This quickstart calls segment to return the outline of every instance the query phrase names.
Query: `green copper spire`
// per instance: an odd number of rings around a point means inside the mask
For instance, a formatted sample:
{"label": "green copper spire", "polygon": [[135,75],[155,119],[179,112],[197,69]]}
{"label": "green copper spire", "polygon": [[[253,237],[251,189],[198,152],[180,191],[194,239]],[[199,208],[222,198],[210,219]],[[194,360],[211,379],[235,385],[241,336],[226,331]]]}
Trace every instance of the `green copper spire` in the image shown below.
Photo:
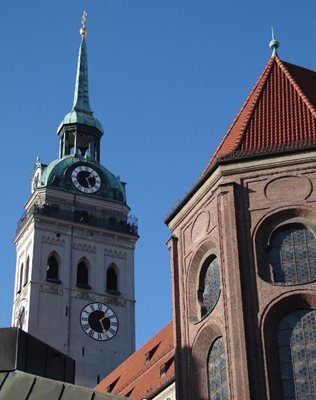
{"label": "green copper spire", "polygon": [[85,22],[87,14],[84,10],[81,22],[82,26],[80,33],[82,37],[78,56],[76,80],[74,95],[74,100],[72,110],[66,115],[58,128],[58,133],[64,124],[72,124],[77,123],[95,127],[103,133],[103,128],[101,124],[94,116],[89,101],[88,72],[88,66],[87,51],[86,40],[87,30],[85,26]]}
{"label": "green copper spire", "polygon": [[275,39],[273,27],[271,28],[272,32],[272,39],[269,43],[269,46],[272,50],[272,56],[270,57],[275,57],[273,56],[277,55],[277,48],[278,48],[280,44],[278,40]]}
{"label": "green copper spire", "polygon": [[74,96],[73,110],[82,111],[92,113],[89,101],[88,78],[88,70],[87,49],[85,35],[82,35],[82,39],[79,51],[78,59],[76,80]]}

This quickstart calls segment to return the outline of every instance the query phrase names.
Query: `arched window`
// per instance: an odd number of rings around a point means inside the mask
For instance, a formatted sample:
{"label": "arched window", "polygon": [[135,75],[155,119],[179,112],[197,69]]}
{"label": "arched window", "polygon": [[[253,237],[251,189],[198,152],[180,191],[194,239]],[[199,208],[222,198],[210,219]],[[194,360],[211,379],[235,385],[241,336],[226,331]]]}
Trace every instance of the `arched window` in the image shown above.
{"label": "arched window", "polygon": [[316,239],[313,233],[302,224],[288,224],[276,229],[272,234],[268,248],[268,262],[270,269],[270,280],[274,283],[286,285],[304,284],[312,281],[316,279]]}
{"label": "arched window", "polygon": [[198,300],[200,305],[201,319],[205,316],[210,313],[215,306],[218,300],[220,292],[220,274],[218,261],[215,255],[211,255],[204,261],[200,271],[199,282],[199,287],[197,293]]}
{"label": "arched window", "polygon": [[117,294],[119,294],[118,287],[118,282],[117,269],[116,265],[112,263],[108,268],[107,270],[106,277],[106,291]]}
{"label": "arched window", "polygon": [[79,287],[88,289],[92,288],[89,285],[89,274],[88,267],[85,261],[83,260],[79,262],[77,268],[77,281],[76,285]]}
{"label": "arched window", "polygon": [[18,293],[21,292],[22,288],[23,277],[24,271],[24,264],[22,263],[20,268],[18,282],[18,286],[17,291]]}
{"label": "arched window", "polygon": [[26,286],[27,282],[28,284],[29,268],[29,255],[27,258],[25,271],[24,274],[23,286]]}
{"label": "arched window", "polygon": [[279,323],[277,332],[278,334],[278,344],[282,383],[283,399],[314,399],[316,391],[316,314],[315,310],[307,309],[298,309],[286,315]]}
{"label": "arched window", "polygon": [[56,283],[60,283],[59,276],[59,265],[58,260],[55,254],[51,254],[48,258],[47,262],[46,279],[47,281]]}
{"label": "arched window", "polygon": [[219,338],[215,340],[210,350],[208,357],[208,382],[209,400],[228,400],[227,380],[226,375],[226,359],[223,338],[219,336]]}

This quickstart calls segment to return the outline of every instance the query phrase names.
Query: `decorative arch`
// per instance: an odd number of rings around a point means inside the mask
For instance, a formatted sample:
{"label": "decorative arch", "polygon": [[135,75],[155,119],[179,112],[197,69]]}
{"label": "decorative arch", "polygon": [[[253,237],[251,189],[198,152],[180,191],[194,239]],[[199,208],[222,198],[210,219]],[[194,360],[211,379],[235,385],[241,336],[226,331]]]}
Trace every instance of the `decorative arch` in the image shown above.
{"label": "decorative arch", "polygon": [[[260,221],[254,231],[254,244],[256,255],[256,263],[258,275],[265,281],[273,284],[300,284],[309,282],[315,279],[303,280],[292,283],[288,282],[282,283],[282,275],[286,266],[291,266],[288,270],[288,275],[295,273],[297,267],[290,264],[295,250],[295,246],[289,249],[290,251],[286,253],[288,248],[280,246],[278,250],[273,243],[278,232],[282,234],[282,230],[286,231],[288,225],[289,231],[293,228],[297,228],[304,229],[310,237],[307,241],[305,236],[305,243],[301,242],[301,249],[297,252],[297,256],[302,258],[302,260],[309,263],[308,272],[302,262],[298,268],[302,270],[304,275],[309,273],[316,278],[316,238],[315,241],[315,250],[311,235],[315,238],[316,226],[316,214],[314,210],[307,208],[288,208],[269,213],[264,219]],[[283,271],[279,262],[283,256]],[[303,256],[306,249],[309,253],[308,257]],[[282,257],[280,259],[280,251],[283,251]],[[315,259],[315,268],[312,266]],[[287,233],[291,236],[291,232]],[[276,254],[279,251],[279,256]],[[315,269],[315,273],[312,271]]]}
{"label": "decorative arch", "polygon": [[106,271],[106,291],[110,293],[116,294],[120,294],[119,289],[118,271],[118,267],[115,263],[111,263],[108,267]]}
{"label": "decorative arch", "polygon": [[81,288],[90,289],[91,287],[89,284],[89,266],[88,262],[86,258],[83,258],[78,262],[77,267],[77,271],[76,286]]}
{"label": "decorative arch", "polygon": [[[219,260],[217,248],[215,244],[212,240],[208,239],[202,243],[193,256],[188,269],[187,280],[188,312],[189,319],[193,324],[198,322],[208,315],[215,306],[218,300],[220,292],[220,269],[218,261]],[[212,281],[212,285],[208,284]]]}
{"label": "decorative arch", "polygon": [[197,383],[192,389],[191,398],[207,399],[211,398],[209,395],[209,369],[208,365],[209,359],[209,355],[212,347],[216,340],[223,337],[221,328],[219,323],[213,321],[212,324],[206,325],[203,326],[198,333],[192,345],[191,358],[190,365],[191,363],[191,373],[192,377],[191,381]]}
{"label": "decorative arch", "polygon": [[266,309],[261,319],[261,329],[263,341],[267,387],[271,399],[275,398],[279,399],[283,398],[282,384],[281,365],[278,341],[278,331],[280,322],[289,314],[295,311],[305,309],[316,310],[316,293],[308,290],[302,291],[304,290],[299,291],[294,291],[288,292],[274,300]]}
{"label": "decorative arch", "polygon": [[55,283],[59,283],[61,282],[59,278],[59,267],[60,263],[59,261],[60,259],[57,253],[55,251],[51,253],[50,253],[47,259],[46,272],[46,281]]}

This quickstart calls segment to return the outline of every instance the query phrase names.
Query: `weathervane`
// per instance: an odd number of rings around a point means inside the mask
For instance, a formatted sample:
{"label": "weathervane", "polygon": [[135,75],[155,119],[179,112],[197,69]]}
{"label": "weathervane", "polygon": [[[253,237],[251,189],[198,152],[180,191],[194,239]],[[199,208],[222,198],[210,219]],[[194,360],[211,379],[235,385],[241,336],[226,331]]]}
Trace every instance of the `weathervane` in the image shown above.
{"label": "weathervane", "polygon": [[84,9],[82,16],[81,21],[82,26],[80,30],[80,33],[82,37],[85,37],[87,34],[87,30],[85,26],[85,22],[88,14]]}

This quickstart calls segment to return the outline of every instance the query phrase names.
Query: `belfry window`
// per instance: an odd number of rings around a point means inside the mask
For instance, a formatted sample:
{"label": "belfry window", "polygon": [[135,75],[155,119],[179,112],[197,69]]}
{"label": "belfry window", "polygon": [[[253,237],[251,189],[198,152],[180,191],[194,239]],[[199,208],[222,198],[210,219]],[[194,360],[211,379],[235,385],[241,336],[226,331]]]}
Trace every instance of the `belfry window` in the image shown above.
{"label": "belfry window", "polygon": [[89,289],[91,288],[89,284],[89,274],[88,267],[85,261],[83,260],[79,262],[77,268],[77,281],[76,285],[79,287]]}
{"label": "belfry window", "polygon": [[205,316],[210,313],[215,306],[218,300],[220,292],[220,274],[218,260],[214,255],[210,255],[204,262],[201,268],[199,279],[199,287],[197,293],[198,300],[200,305],[201,319]]}
{"label": "belfry window", "polygon": [[223,337],[219,337],[219,338],[215,340],[210,350],[208,357],[208,380],[209,400],[228,400],[227,380],[226,375],[226,360]]}
{"label": "belfry window", "polygon": [[289,224],[281,227],[273,232],[268,248],[268,262],[270,269],[270,281],[277,284],[292,285],[308,283],[316,279],[316,239],[313,233],[302,224]]}
{"label": "belfry window", "polygon": [[316,314],[315,310],[309,309],[298,309],[288,314],[279,322],[277,334],[278,336],[278,345],[281,374],[281,379],[283,396],[282,399],[314,399],[316,391]]}
{"label": "belfry window", "polygon": [[26,286],[27,282],[28,284],[29,268],[29,255],[27,258],[25,271],[24,273],[23,286]]}
{"label": "belfry window", "polygon": [[59,283],[60,283],[59,276],[59,264],[56,255],[53,254],[48,257],[48,258],[46,270],[46,280],[50,282]]}
{"label": "belfry window", "polygon": [[24,271],[24,264],[22,263],[20,268],[18,282],[18,286],[17,291],[18,293],[21,292],[22,288],[23,277]]}
{"label": "belfry window", "polygon": [[118,287],[118,282],[117,269],[116,265],[112,263],[108,268],[107,270],[106,277],[106,291],[117,294],[119,294]]}

